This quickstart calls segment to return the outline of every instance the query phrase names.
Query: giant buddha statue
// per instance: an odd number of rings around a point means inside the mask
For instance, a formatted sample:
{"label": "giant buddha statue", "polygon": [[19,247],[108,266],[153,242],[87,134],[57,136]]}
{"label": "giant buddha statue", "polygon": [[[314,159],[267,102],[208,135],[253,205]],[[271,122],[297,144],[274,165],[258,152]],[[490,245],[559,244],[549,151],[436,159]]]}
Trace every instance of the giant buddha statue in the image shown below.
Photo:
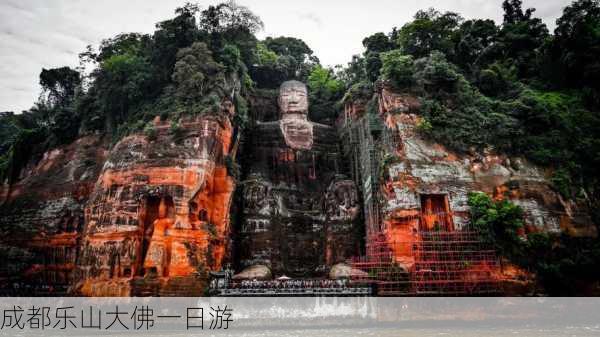
{"label": "giant buddha statue", "polygon": [[296,81],[289,81],[282,84],[280,90],[279,102],[281,114],[281,120],[279,121],[282,133],[286,143],[290,148],[294,149],[311,150],[313,142],[313,123],[309,122],[307,117],[308,111],[308,100],[306,87],[303,83]]}
{"label": "giant buddha statue", "polygon": [[311,122],[308,118],[308,94],[306,85],[297,81],[287,81],[282,84],[279,91],[279,121],[258,122],[247,138],[244,150],[246,156],[243,180],[241,184],[243,203],[238,232],[237,254],[239,258],[238,271],[262,265],[270,268],[274,276],[283,274],[295,277],[313,277],[324,276],[332,265],[358,254],[358,232],[355,224],[359,208],[356,185],[344,175],[337,135],[334,128],[328,125]]}

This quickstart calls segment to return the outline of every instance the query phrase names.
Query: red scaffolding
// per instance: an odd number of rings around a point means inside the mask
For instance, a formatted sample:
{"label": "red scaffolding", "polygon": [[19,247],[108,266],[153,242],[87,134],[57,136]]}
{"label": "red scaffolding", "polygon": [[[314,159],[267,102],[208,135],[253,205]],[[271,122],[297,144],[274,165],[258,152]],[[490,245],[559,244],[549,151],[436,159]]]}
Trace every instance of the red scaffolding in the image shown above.
{"label": "red scaffolding", "polygon": [[366,256],[359,257],[352,259],[351,264],[353,268],[361,270],[366,274],[356,274],[353,278],[353,282],[368,284],[375,287],[375,293],[382,296],[391,296],[406,295],[410,293],[410,277],[407,269],[397,261],[393,248],[383,233],[379,233],[372,236],[372,239],[368,241],[366,246],[367,250]]}
{"label": "red scaffolding", "polygon": [[381,296],[426,295],[432,296],[485,295],[499,294],[501,277],[499,261],[493,249],[483,242],[477,232],[464,230],[452,231],[427,231],[421,230],[407,236],[400,240],[396,240],[384,232],[371,235],[368,243],[366,256],[352,260],[352,266],[365,272],[365,274],[355,276],[353,281],[368,283],[374,287],[377,294]]}

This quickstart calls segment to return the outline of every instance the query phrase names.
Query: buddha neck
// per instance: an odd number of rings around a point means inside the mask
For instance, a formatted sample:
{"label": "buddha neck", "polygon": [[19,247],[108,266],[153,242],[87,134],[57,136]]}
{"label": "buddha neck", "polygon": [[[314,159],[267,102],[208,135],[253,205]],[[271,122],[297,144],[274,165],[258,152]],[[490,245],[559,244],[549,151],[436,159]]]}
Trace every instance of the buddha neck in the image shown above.
{"label": "buddha neck", "polygon": [[285,113],[283,114],[282,115],[281,120],[286,121],[295,120],[304,121],[308,121],[307,116],[305,113]]}

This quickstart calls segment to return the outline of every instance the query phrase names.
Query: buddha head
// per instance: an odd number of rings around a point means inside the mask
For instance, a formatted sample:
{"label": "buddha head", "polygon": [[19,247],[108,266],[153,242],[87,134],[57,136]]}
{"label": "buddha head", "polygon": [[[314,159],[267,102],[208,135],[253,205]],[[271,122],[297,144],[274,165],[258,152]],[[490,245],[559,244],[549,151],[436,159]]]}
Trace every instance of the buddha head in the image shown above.
{"label": "buddha head", "polygon": [[304,83],[293,80],[284,82],[280,87],[279,96],[279,102],[281,117],[281,119],[286,119],[290,118],[295,119],[301,119],[306,120],[308,111],[308,94],[306,85]]}

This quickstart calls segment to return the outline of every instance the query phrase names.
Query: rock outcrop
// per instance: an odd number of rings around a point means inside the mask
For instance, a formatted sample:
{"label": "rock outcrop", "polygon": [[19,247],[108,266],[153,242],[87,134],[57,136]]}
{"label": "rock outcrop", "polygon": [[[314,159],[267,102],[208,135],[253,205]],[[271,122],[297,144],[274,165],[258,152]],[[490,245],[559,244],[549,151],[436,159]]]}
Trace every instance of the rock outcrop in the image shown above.
{"label": "rock outcrop", "polygon": [[85,136],[71,144],[53,149],[44,153],[41,159],[31,162],[21,171],[18,181],[10,185],[4,183],[1,194],[5,197],[0,201],[0,257],[3,261],[0,265],[0,286],[7,294],[32,293],[51,293],[64,294],[73,282],[81,235],[84,224],[84,209],[107,154],[107,144],[97,136]]}
{"label": "rock outcrop", "polygon": [[[462,154],[450,151],[442,145],[434,143],[421,136],[417,130],[420,122],[419,116],[414,113],[418,108],[418,101],[411,97],[394,93],[383,87],[378,94],[380,116],[385,124],[385,144],[388,156],[384,166],[382,192],[384,199],[381,209],[386,228],[406,227],[410,232],[412,228],[431,229],[437,224],[447,230],[461,229],[469,220],[469,209],[467,203],[468,192],[482,191],[497,199],[508,199],[523,208],[528,232],[540,231],[553,232],[566,231],[573,235],[596,236],[596,231],[587,212],[581,210],[581,207],[571,202],[565,202],[558,193],[553,190],[549,182],[549,172],[528,162],[523,158],[515,158],[489,151],[484,153]],[[425,213],[424,221],[418,223],[402,220]]]}
{"label": "rock outcrop", "polygon": [[156,120],[154,124],[155,136],[133,135],[125,138],[115,145],[109,154],[86,209],[86,221],[78,264],[81,275],[77,290],[83,294],[97,296],[130,294],[136,285],[130,281],[137,278],[151,279],[158,278],[164,287],[169,279],[200,275],[208,270],[220,268],[229,240],[229,208],[234,188],[234,180],[228,175],[224,160],[230,153],[233,129],[228,117],[199,117],[181,120],[178,127],[179,131],[175,133],[169,123]]}

